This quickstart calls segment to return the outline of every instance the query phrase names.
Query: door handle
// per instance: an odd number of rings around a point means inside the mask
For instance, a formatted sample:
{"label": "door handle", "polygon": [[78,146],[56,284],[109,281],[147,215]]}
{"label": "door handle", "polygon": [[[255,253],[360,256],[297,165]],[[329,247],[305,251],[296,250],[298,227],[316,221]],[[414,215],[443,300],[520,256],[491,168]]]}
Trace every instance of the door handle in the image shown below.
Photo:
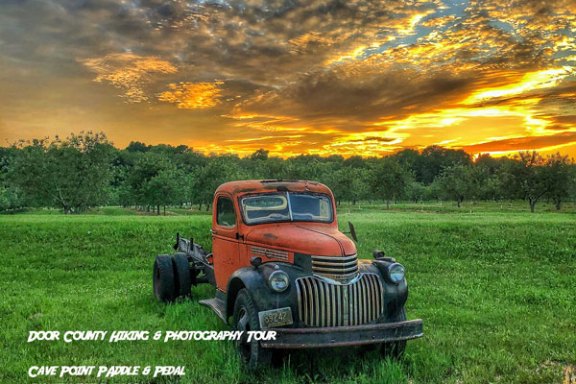
{"label": "door handle", "polygon": [[212,229],[210,229],[211,234],[213,235],[217,235],[218,233],[216,230]]}

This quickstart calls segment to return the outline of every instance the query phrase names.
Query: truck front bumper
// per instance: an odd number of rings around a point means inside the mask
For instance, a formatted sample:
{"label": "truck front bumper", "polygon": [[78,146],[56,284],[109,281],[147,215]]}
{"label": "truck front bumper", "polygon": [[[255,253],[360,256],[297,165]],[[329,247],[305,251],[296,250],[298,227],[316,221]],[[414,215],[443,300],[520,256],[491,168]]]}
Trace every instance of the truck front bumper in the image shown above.
{"label": "truck front bumper", "polygon": [[265,348],[289,349],[320,348],[363,345],[406,340],[418,338],[423,336],[423,324],[421,319],[397,322],[373,324],[354,326],[326,327],[319,328],[274,328],[273,330],[277,332],[275,340],[260,341],[260,345]]}

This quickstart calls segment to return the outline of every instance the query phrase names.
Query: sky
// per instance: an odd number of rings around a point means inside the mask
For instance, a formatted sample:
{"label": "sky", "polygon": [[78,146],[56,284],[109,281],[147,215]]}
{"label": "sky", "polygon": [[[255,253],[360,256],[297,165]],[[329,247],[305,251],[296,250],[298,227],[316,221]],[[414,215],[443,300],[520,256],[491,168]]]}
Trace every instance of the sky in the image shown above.
{"label": "sky", "polygon": [[261,148],[283,157],[300,154],[382,156],[407,148],[421,149],[432,144],[474,153],[505,155],[533,149],[544,154],[558,152],[576,157],[576,0],[389,0],[383,1],[347,0],[0,0],[0,147],[25,139],[90,131],[104,132],[117,147],[123,148],[131,141],[185,145],[206,153],[236,153],[243,157]]}

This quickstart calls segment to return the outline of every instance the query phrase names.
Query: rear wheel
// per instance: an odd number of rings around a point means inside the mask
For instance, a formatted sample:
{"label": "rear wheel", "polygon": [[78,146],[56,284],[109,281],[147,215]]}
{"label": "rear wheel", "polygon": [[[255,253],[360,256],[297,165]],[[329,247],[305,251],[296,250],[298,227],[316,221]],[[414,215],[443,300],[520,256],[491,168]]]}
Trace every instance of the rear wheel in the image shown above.
{"label": "rear wheel", "polygon": [[236,345],[243,362],[249,369],[254,370],[271,363],[272,353],[270,350],[261,347],[259,342],[254,340],[248,341],[248,331],[259,331],[260,329],[256,307],[251,297],[246,289],[242,289],[238,294],[235,303],[233,315],[235,330],[243,332],[241,339],[237,341]]}
{"label": "rear wheel", "polygon": [[186,254],[181,253],[177,253],[173,258],[175,280],[175,287],[176,297],[185,297],[190,296],[191,292],[191,273],[188,258]]}
{"label": "rear wheel", "polygon": [[172,258],[168,255],[160,255],[156,257],[153,268],[153,285],[154,293],[157,299],[162,302],[172,302],[176,296],[176,291],[174,271]]}

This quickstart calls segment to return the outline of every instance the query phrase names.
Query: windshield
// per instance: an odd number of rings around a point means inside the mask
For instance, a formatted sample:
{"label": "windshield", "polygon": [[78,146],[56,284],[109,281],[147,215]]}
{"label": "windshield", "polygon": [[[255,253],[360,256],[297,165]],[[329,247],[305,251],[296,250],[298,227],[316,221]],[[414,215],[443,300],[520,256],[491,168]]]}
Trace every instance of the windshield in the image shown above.
{"label": "windshield", "polygon": [[254,195],[241,198],[241,205],[243,217],[247,224],[268,223],[272,222],[289,221],[324,222],[332,222],[333,216],[331,200],[328,196],[323,194],[303,193],[284,192],[282,193],[275,193]]}

